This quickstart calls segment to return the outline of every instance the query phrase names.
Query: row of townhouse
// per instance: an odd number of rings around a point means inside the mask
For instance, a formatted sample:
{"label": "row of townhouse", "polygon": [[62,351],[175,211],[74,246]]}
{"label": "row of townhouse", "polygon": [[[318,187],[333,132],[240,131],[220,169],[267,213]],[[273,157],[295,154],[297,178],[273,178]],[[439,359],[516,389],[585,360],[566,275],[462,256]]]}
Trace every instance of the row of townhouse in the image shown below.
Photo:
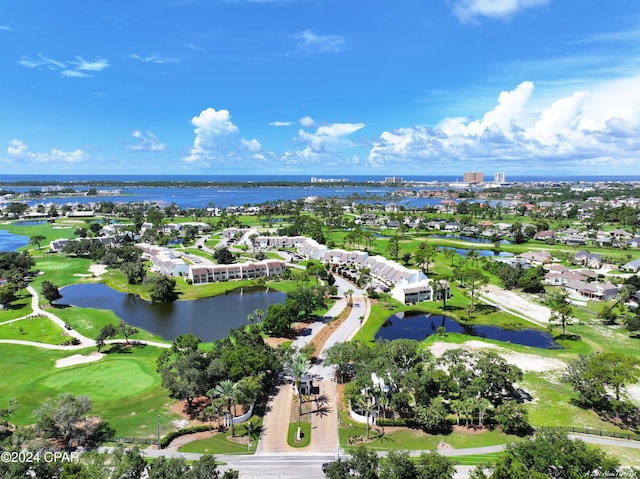
{"label": "row of townhouse", "polygon": [[212,263],[206,264],[188,264],[182,258],[180,254],[169,248],[143,243],[135,245],[142,250],[144,257],[150,260],[153,264],[151,269],[161,274],[169,276],[186,276],[195,284],[246,279],[252,279],[264,276],[275,276],[283,274],[286,268],[286,262],[278,260],[267,260],[259,262],[252,262],[222,265]]}
{"label": "row of townhouse", "polygon": [[286,269],[286,262],[279,260],[265,260],[267,261],[240,263],[225,265],[216,264],[204,265],[190,265],[188,275],[193,284],[200,284],[223,281],[229,281],[282,275]]}
{"label": "row of townhouse", "polygon": [[369,256],[367,252],[357,251],[348,251],[340,249],[331,249],[307,237],[298,249],[299,253],[309,259],[319,260],[326,264],[333,265],[354,265],[358,270],[368,269],[371,275],[391,288],[391,296],[403,303],[410,304],[429,300],[440,299],[443,295],[450,296],[450,286],[446,281],[442,281],[435,287],[421,270],[410,269],[396,262],[380,256]]}
{"label": "row of townhouse", "polygon": [[168,248],[144,243],[135,245],[143,251],[143,256],[152,262],[151,270],[167,276],[186,276],[189,272],[189,265],[181,258],[179,254]]}

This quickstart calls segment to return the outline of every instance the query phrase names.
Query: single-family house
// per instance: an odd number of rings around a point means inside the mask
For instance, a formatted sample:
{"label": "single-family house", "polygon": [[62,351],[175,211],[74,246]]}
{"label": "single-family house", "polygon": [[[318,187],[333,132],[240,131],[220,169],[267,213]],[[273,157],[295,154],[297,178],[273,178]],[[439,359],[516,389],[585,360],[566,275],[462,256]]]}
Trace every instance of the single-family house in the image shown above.
{"label": "single-family house", "polygon": [[524,259],[533,265],[539,265],[548,264],[552,262],[552,256],[549,252],[543,251],[540,252],[527,252],[520,255],[519,254],[520,258]]}
{"label": "single-family house", "polygon": [[640,268],[640,258],[633,260],[623,265],[622,268],[627,271],[631,271],[635,273],[637,273]]}
{"label": "single-family house", "polygon": [[573,264],[579,264],[590,268],[597,269],[602,266],[601,254],[595,253],[591,253],[587,250],[579,250],[574,256]]}

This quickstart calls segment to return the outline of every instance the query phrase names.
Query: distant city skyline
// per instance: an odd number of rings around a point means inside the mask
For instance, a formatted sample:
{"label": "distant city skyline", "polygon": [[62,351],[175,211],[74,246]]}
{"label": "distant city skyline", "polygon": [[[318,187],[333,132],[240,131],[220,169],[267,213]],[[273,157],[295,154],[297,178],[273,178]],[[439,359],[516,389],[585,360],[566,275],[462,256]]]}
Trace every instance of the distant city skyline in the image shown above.
{"label": "distant city skyline", "polygon": [[543,0],[433,0],[421,2],[340,2],[333,0],[155,0],[94,2],[27,0],[4,4],[0,27],[2,74],[0,81],[0,174],[147,174],[164,175],[289,174],[343,178],[351,174],[393,176],[428,175],[460,175],[464,172],[483,172],[490,178],[503,171],[509,177],[527,175],[628,175],[640,171],[640,3],[615,0],[611,2]]}

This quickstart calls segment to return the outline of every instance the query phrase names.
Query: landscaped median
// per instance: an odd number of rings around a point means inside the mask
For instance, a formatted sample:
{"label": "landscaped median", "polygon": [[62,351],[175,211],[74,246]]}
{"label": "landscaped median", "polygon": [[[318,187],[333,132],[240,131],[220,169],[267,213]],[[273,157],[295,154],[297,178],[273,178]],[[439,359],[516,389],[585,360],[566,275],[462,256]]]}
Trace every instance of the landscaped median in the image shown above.
{"label": "landscaped median", "polygon": [[[206,425],[182,429],[169,434],[162,439],[161,444],[161,448],[170,447],[174,440],[179,437],[193,434],[193,440],[188,440],[177,447],[178,451],[183,452],[209,454],[254,454],[260,437],[263,416],[254,416],[251,420],[239,425],[235,426],[235,436],[231,438],[231,431],[220,432],[217,428],[212,428]],[[202,437],[208,433],[209,437]]]}

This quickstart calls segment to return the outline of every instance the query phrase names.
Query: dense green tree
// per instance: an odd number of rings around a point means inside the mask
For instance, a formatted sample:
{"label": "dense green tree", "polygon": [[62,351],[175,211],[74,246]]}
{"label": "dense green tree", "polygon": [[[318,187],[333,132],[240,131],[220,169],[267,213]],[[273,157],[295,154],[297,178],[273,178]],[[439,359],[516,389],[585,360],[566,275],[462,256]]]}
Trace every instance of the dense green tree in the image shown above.
{"label": "dense green tree", "polygon": [[494,414],[494,419],[504,432],[508,434],[525,435],[531,433],[531,427],[528,422],[528,413],[524,406],[514,401],[506,401],[497,407]]}
{"label": "dense green tree", "polygon": [[188,334],[179,336],[175,339],[171,348],[163,351],[157,359],[157,370],[162,380],[162,384],[169,392],[169,396],[176,399],[187,401],[187,409],[191,410],[195,397],[206,395],[209,385],[209,367],[212,360],[203,352],[198,349],[199,338]]}
{"label": "dense green tree", "polygon": [[231,264],[235,262],[235,258],[232,252],[226,247],[222,247],[216,249],[212,257],[220,264]]}
{"label": "dense green tree", "polygon": [[447,418],[447,412],[442,398],[438,397],[431,400],[431,401],[427,406],[418,405],[415,412],[416,420],[426,431],[433,434],[450,432],[451,428],[451,425]]}
{"label": "dense green tree", "polygon": [[76,447],[90,443],[98,429],[99,422],[85,415],[93,408],[90,399],[86,396],[74,396],[67,393],[57,395],[56,399],[47,399],[33,414],[38,418],[35,429],[46,438],[59,439],[64,447]]}
{"label": "dense green tree", "polygon": [[123,320],[119,320],[117,327],[118,332],[124,336],[127,344],[129,344],[129,337],[134,335],[138,333],[139,329],[132,326],[127,323]]}
{"label": "dense green tree", "polygon": [[572,385],[575,391],[579,394],[580,400],[585,405],[599,409],[609,407],[611,402],[607,388],[612,391],[618,404],[623,398],[623,392],[625,385],[637,382],[640,378],[640,362],[637,358],[613,352],[608,352],[586,356],[582,356],[570,362],[564,374],[564,379]]}
{"label": "dense green tree", "polygon": [[125,261],[120,265],[120,269],[127,278],[128,284],[139,284],[143,282],[145,278],[147,273],[146,268],[142,262],[138,260],[139,261]]}
{"label": "dense green tree", "polygon": [[99,353],[104,345],[106,340],[114,337],[118,334],[118,330],[114,325],[109,323],[103,326],[96,337],[95,341]]}
{"label": "dense green tree", "polygon": [[146,278],[145,282],[150,285],[150,297],[153,302],[163,302],[168,303],[176,301],[178,298],[178,294],[176,290],[176,279],[162,275]]}
{"label": "dense green tree", "polygon": [[14,288],[8,283],[0,287],[0,310],[5,308],[11,303],[17,299]]}
{"label": "dense green tree", "polygon": [[417,475],[417,470],[416,466],[406,451],[390,450],[387,456],[381,460],[379,477],[387,479],[416,479]]}
{"label": "dense green tree", "polygon": [[532,479],[562,478],[567,479],[578,479],[610,475],[617,475],[618,461],[608,457],[601,449],[589,445],[578,439],[570,439],[565,433],[545,431],[539,431],[534,438],[525,441],[515,442],[507,446],[506,450],[499,456],[490,479],[512,479],[517,478]]}
{"label": "dense green tree", "polygon": [[291,308],[299,310],[299,315],[305,318],[311,316],[314,311],[325,306],[325,288],[318,286],[312,286],[308,287],[301,287],[287,293],[286,302],[292,302]]}
{"label": "dense green tree", "polygon": [[46,280],[42,282],[41,288],[41,292],[44,298],[51,304],[55,301],[62,298],[62,296],[57,286],[53,283]]}
{"label": "dense green tree", "polygon": [[415,477],[418,479],[453,479],[455,472],[455,467],[453,461],[446,457],[433,451],[422,453],[419,457],[416,464],[417,475]]}
{"label": "dense green tree", "polygon": [[29,243],[34,245],[37,246],[38,250],[40,250],[42,242],[46,239],[46,237],[41,235],[35,235],[30,237]]}

